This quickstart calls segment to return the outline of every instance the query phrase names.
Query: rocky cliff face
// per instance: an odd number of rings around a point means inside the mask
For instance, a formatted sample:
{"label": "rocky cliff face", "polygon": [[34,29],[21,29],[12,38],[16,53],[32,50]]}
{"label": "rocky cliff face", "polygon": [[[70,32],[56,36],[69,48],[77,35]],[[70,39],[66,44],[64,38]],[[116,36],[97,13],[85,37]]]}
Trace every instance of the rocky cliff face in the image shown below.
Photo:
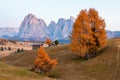
{"label": "rocky cliff face", "polygon": [[57,39],[59,40],[64,39],[68,39],[69,37],[69,33],[71,32],[74,21],[74,18],[73,17],[69,17],[71,18],[66,20],[64,18],[60,18],[56,24],[54,21],[50,21],[52,22],[47,26],[45,22],[44,21],[44,20],[36,18],[34,15],[30,14],[28,14],[24,19],[20,26],[18,36],[20,40],[33,40],[38,41],[36,40],[43,41],[47,38],[49,38],[53,40]]}
{"label": "rocky cliff face", "polygon": [[18,35],[19,39],[24,40],[36,40],[34,41],[41,40],[42,41],[46,39],[48,36],[47,32],[45,31],[47,27],[45,22],[44,21],[44,20],[36,18],[34,15],[30,14],[26,16],[20,26]]}
{"label": "rocky cliff face", "polygon": [[71,16],[70,19],[65,20],[64,18],[60,18],[56,24],[54,21],[51,22],[47,28],[48,29],[49,35],[51,39],[56,40],[54,39],[63,40],[63,39],[66,40],[67,39],[68,41],[70,33],[72,30],[73,24],[75,20],[75,18]]}

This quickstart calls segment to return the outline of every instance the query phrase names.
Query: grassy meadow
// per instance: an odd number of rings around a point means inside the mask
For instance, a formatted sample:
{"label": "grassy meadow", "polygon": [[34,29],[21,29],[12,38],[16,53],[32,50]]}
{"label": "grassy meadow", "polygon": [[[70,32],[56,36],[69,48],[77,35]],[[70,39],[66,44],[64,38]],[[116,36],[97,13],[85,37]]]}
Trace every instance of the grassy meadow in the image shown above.
{"label": "grassy meadow", "polygon": [[70,51],[70,47],[69,45],[57,46],[53,47],[49,47],[45,48],[49,56],[54,59],[57,59],[58,63],[56,67],[52,70],[51,70],[50,74],[44,75],[38,74],[30,71],[31,68],[36,57],[37,50],[36,52],[36,50],[14,54],[11,55],[0,59],[1,60],[0,67],[0,80],[39,80],[37,79],[42,80],[120,80],[120,60],[119,49],[120,39],[110,39],[112,40],[108,40],[108,42],[106,46],[98,50],[97,55],[95,58],[90,58],[92,59],[86,60],[80,59],[80,57],[75,55]]}

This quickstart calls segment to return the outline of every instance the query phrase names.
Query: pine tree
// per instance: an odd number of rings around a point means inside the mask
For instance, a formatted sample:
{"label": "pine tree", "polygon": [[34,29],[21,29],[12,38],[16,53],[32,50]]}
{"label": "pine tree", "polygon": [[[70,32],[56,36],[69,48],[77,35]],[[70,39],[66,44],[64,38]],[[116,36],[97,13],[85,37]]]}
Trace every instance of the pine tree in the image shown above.
{"label": "pine tree", "polygon": [[57,45],[59,44],[59,41],[57,40],[54,41],[56,46]]}
{"label": "pine tree", "polygon": [[76,20],[73,26],[73,30],[71,34],[71,49],[73,52],[81,57],[85,57],[88,58],[94,56],[95,56],[96,52],[98,48],[104,46],[106,42],[106,35],[105,28],[105,24],[104,20],[100,17],[99,18],[98,12],[94,9],[91,8],[91,10],[90,8],[88,12],[85,8],[85,10],[81,10],[81,11]]}
{"label": "pine tree", "polygon": [[34,62],[34,66],[32,67],[32,71],[33,70],[40,73],[45,73],[49,72],[53,67],[54,69],[54,67],[57,63],[58,62],[54,59],[55,60],[51,60],[42,46],[41,46],[37,53],[37,56]]}

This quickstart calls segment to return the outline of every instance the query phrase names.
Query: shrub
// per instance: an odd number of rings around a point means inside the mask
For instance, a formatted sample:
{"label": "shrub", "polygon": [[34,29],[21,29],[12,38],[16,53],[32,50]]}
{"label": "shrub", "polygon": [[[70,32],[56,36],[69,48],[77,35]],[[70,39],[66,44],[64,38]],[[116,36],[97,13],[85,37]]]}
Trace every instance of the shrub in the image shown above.
{"label": "shrub", "polygon": [[55,45],[58,45],[59,43],[59,41],[57,40],[55,40]]}

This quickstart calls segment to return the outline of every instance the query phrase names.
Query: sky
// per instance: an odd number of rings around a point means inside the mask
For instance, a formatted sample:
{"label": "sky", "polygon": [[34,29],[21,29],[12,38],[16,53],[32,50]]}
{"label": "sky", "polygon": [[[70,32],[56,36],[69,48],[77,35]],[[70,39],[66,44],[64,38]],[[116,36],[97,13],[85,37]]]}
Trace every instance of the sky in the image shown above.
{"label": "sky", "polygon": [[26,15],[29,15],[27,14],[31,13],[37,17],[38,18],[44,19],[44,20],[47,24],[48,25],[53,19],[56,23],[57,22],[59,18],[63,18],[67,19],[71,17],[69,16],[72,16],[76,18],[80,11],[83,9],[95,8],[99,13],[100,16],[104,19],[105,19],[106,25],[106,29],[108,30],[117,31],[119,30],[120,32],[120,0],[0,0],[0,27],[14,27],[18,28]]}

